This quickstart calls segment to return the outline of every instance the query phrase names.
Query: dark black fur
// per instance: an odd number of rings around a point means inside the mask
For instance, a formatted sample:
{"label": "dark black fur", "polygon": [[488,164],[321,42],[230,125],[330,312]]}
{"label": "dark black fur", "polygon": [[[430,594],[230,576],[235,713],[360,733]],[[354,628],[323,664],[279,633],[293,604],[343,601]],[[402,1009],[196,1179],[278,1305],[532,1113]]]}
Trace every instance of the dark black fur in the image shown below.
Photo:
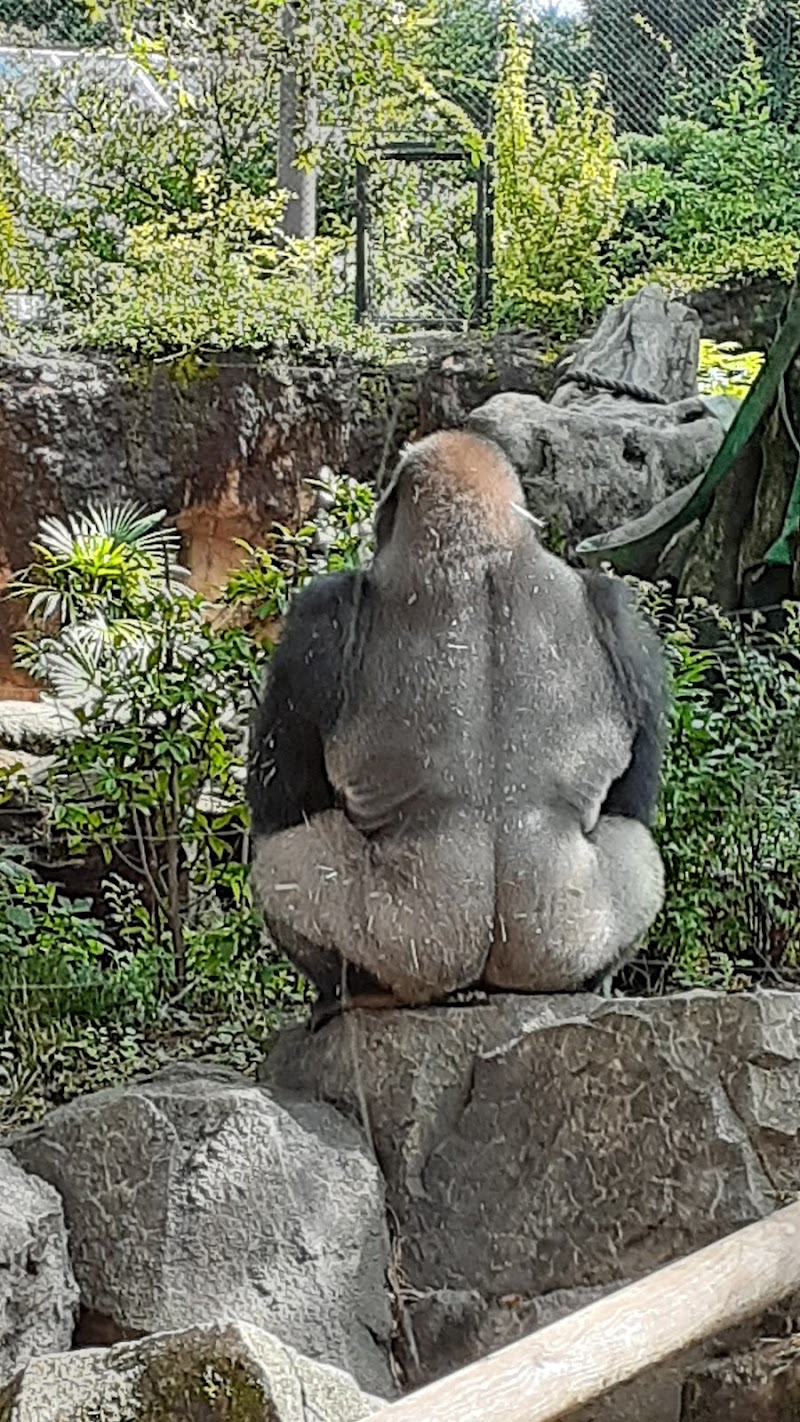
{"label": "dark black fur", "polygon": [[334,807],[335,799],[324,765],[324,745],[337,720],[341,706],[344,660],[356,613],[359,573],[343,572],[315,578],[292,601],[279,642],[270,662],[265,689],[252,721],[248,785],[248,797],[254,834],[259,836],[290,828],[315,814]]}
{"label": "dark black fur", "polygon": [[592,571],[582,573],[597,633],[610,659],[617,682],[623,694],[634,738],[631,761],[625,773],[610,788],[600,813],[636,819],[650,828],[654,822],[659,794],[665,742],[668,693],[664,658],[658,637],[639,611],[630,588],[623,581]]}

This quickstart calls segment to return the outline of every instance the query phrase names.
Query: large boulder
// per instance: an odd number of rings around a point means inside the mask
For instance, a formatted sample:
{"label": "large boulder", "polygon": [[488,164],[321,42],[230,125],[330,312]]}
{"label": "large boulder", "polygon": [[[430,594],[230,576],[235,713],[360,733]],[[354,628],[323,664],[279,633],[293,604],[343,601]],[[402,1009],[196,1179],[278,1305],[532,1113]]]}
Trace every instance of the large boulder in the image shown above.
{"label": "large boulder", "polygon": [[[358,1012],[347,1024],[337,1019],[313,1036],[300,1029],[280,1036],[260,1075],[274,1087],[289,1087],[360,1118],[362,1090],[396,1225],[402,1273],[407,1282],[404,1337],[415,1339],[403,1363],[412,1382],[429,1381],[764,1215],[800,1186],[800,996],[779,992],[732,996],[696,992],[660,1000],[606,1000],[590,995],[544,998],[498,997],[486,1005],[387,1013]],[[684,1366],[670,1366],[615,1397],[613,1409],[589,1408],[580,1418],[648,1416],[649,1422],[674,1419]]]}
{"label": "large boulder", "polygon": [[108,1350],[94,1349],[41,1359],[29,1364],[0,1395],[0,1422],[189,1422],[360,1422],[378,1409],[381,1400],[363,1393],[344,1371],[314,1362],[259,1329],[234,1322],[224,1326],[206,1326],[117,1345]]}
{"label": "large boulder", "polygon": [[381,1176],[358,1130],[328,1106],[274,1097],[227,1068],[174,1066],[148,1081],[97,1092],[60,1108],[9,1142],[18,1161],[53,1184],[62,1196],[83,1308],[81,1342],[107,1342],[231,1317],[267,1329],[313,1358],[345,1367],[366,1388],[389,1395],[392,1385],[387,1353],[392,1323],[386,1281],[389,1254]]}
{"label": "large boulder", "polygon": [[77,1313],[78,1291],[69,1258],[63,1210],[58,1194],[51,1186],[22,1170],[7,1150],[0,1150],[0,1385],[33,1357],[70,1347]]}
{"label": "large boulder", "polygon": [[661,288],[650,286],[606,313],[595,334],[578,353],[571,368],[630,384],[660,397],[665,403],[655,403],[570,381],[560,384],[550,400],[509,391],[495,395],[469,415],[465,427],[497,443],[518,470],[531,511],[548,525],[551,537],[570,545],[646,513],[656,503],[704,473],[724,437],[723,423],[697,395],[697,367],[701,326],[699,317],[683,304],[669,300]]}

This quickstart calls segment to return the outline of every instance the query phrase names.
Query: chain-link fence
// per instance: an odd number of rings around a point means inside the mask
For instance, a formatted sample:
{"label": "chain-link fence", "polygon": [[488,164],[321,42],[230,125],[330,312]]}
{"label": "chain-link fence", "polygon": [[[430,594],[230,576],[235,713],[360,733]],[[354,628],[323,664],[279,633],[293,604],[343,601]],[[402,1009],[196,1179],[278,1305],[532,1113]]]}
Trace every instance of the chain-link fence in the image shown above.
{"label": "chain-link fence", "polygon": [[489,164],[473,164],[465,151],[458,146],[417,144],[384,145],[368,164],[360,165],[357,177],[357,227],[356,316],[382,326],[451,327],[479,324],[488,313],[491,254],[491,216]]}
{"label": "chain-link fence", "polygon": [[[400,131],[376,132],[358,164],[347,146],[345,117],[320,135],[321,160],[316,187],[317,229],[323,235],[348,227],[353,240],[338,261],[338,281],[362,320],[385,326],[460,328],[482,320],[489,310],[493,239],[492,185],[497,172],[491,149],[504,47],[500,3],[454,0],[453,31],[438,36],[426,64],[431,85],[447,102],[413,107],[414,117]],[[773,173],[791,184],[790,170],[800,159],[800,147],[783,144],[783,136],[800,135],[800,0],[519,0],[519,30],[530,42],[529,95],[556,113],[561,86],[572,83],[579,96],[594,77],[601,79],[601,102],[611,110],[626,175],[647,169],[635,201],[629,243],[619,241],[610,263],[620,286],[642,274],[645,258],[657,273],[671,262],[676,244],[667,229],[675,195],[690,165],[681,148],[685,133],[672,142],[667,160],[656,147],[667,119],[717,128],[724,102],[732,114],[751,81],[742,64],[756,56],[769,92],[764,100],[773,137]],[[102,77],[116,88],[120,103],[151,112],[168,106],[165,90],[134,65],[85,48],[76,59],[54,49],[9,46],[0,50],[0,92],[9,80],[38,83],[41,72],[76,63],[76,83]],[[71,185],[68,164],[43,164],[39,137],[31,132],[14,156],[23,179],[47,197],[65,198]],[[221,143],[228,151],[257,125],[270,132],[257,161],[261,188],[271,177],[278,104],[267,115],[263,93]],[[0,0],[0,18],[25,15],[61,37],[56,0]],[[732,201],[712,216],[687,208],[681,219],[685,228],[727,224],[732,238],[741,217]],[[691,180],[697,188],[730,188],[732,177],[711,154],[704,175],[695,161]],[[464,129],[469,126],[486,141],[489,161],[480,164],[464,146]],[[752,198],[757,201],[766,161],[747,152]],[[62,108],[74,102],[70,87],[52,85]],[[742,230],[749,255],[759,239],[744,223]],[[782,195],[773,192],[772,209],[780,217]],[[208,151],[220,149],[211,124]],[[760,254],[761,267],[768,273],[773,256]],[[53,113],[51,128],[59,128],[61,110]],[[731,78],[739,73],[738,88],[731,98]],[[81,26],[69,32],[86,44]],[[789,244],[784,244],[783,265],[789,265]],[[719,268],[731,269],[730,251]],[[763,229],[775,229],[769,215]]]}
{"label": "chain-link fence", "polygon": [[774,120],[795,123],[800,112],[800,6],[796,0],[569,0],[555,4],[533,1],[539,32],[535,48],[535,71],[545,86],[556,76],[585,82],[594,71],[602,76],[619,133],[656,133],[666,113],[674,112],[709,123],[715,120],[715,107],[732,73],[742,60],[747,36],[764,62],[764,72],[771,85]]}
{"label": "chain-link fence", "polygon": [[[715,129],[721,123],[721,108],[727,101],[730,116],[751,82],[741,67],[754,58],[761,63],[777,163],[781,163],[781,133],[800,133],[800,0],[555,0],[536,0],[526,9],[531,50],[529,89],[534,102],[544,98],[553,114],[565,82],[581,90],[599,77],[603,104],[610,109],[628,170],[646,162],[651,183],[663,155],[641,145],[661,134],[668,119],[693,122]],[[481,188],[482,176],[462,162],[428,167],[376,156],[370,167],[364,219],[366,227],[359,278],[360,308],[376,323],[460,326],[485,314],[488,286],[481,269],[491,259],[491,185]],[[465,79],[452,91],[485,135],[491,139],[494,100],[502,61],[502,32],[498,25],[492,59],[479,78]],[[651,212],[636,212],[633,244],[649,242],[658,258],[663,255],[653,237]],[[687,151],[685,170],[674,143],[666,160],[670,178],[680,185],[691,164],[693,182],[698,164]],[[620,259],[622,279],[633,276],[626,249]],[[709,156],[707,182],[714,184],[716,157]],[[673,197],[661,193],[661,221]],[[730,174],[719,171],[720,189],[730,185]],[[731,98],[731,82],[738,75],[738,90]],[[484,301],[474,299],[475,291],[484,291]]]}

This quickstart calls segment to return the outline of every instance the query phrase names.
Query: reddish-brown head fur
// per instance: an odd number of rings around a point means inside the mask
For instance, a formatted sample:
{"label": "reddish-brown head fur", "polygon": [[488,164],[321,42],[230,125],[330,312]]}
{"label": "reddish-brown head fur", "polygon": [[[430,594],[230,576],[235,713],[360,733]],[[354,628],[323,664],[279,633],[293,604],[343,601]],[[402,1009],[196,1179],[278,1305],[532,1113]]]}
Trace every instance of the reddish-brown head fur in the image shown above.
{"label": "reddish-brown head fur", "polygon": [[514,546],[523,534],[524,521],[513,506],[525,503],[522,488],[512,467],[498,447],[476,436],[458,431],[446,431],[429,436],[407,448],[400,460],[388,494],[397,501],[404,542],[412,538],[417,555],[427,547],[435,551],[444,544],[460,544],[466,553],[485,551],[488,546]]}

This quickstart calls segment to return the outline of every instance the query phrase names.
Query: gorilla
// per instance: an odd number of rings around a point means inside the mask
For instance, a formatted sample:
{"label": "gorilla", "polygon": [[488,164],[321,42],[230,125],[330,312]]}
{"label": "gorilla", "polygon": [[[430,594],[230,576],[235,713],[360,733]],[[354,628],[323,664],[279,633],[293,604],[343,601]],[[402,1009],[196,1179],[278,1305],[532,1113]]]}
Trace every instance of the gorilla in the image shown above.
{"label": "gorilla", "polygon": [[422,1006],[467,989],[538,993],[568,991],[600,980],[630,958],[663,904],[663,866],[650,831],[659,790],[666,704],[665,660],[658,639],[636,612],[627,586],[603,574],[578,572],[542,547],[516,474],[499,449],[475,435],[439,432],[406,448],[376,509],[374,560],[366,570],[319,574],[293,599],[252,725],[247,789],[252,818],[254,886],[272,940],[317,987],[322,1003],[379,992],[383,1005]]}

